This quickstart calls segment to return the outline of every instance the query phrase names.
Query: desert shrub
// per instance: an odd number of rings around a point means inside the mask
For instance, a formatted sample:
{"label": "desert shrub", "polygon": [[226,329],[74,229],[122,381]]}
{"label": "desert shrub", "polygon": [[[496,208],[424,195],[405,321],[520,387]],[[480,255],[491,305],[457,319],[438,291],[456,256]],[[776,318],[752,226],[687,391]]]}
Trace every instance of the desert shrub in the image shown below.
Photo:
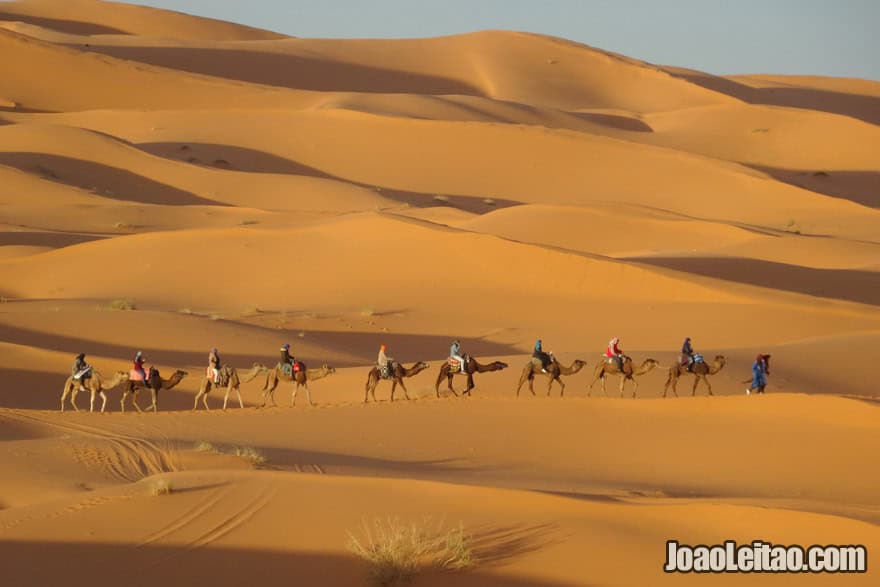
{"label": "desert shrub", "polygon": [[263,465],[267,462],[267,458],[257,450],[251,447],[235,447],[232,453],[237,456],[246,459],[255,466],[259,466]]}
{"label": "desert shrub", "polygon": [[451,529],[444,529],[442,524],[436,525],[427,520],[420,523],[406,523],[396,518],[376,518],[371,524],[364,522],[361,531],[362,537],[349,533],[348,549],[355,555],[371,564],[369,579],[370,583],[379,587],[387,587],[410,579],[418,572],[431,569],[459,569],[471,566],[475,561],[469,537],[461,525]]}
{"label": "desert shrub", "polygon": [[161,478],[151,482],[149,486],[149,494],[155,497],[171,494],[173,490],[171,482],[167,479]]}
{"label": "desert shrub", "polygon": [[119,299],[109,302],[109,308],[113,310],[124,311],[128,311],[135,310],[136,308],[134,301],[130,299]]}

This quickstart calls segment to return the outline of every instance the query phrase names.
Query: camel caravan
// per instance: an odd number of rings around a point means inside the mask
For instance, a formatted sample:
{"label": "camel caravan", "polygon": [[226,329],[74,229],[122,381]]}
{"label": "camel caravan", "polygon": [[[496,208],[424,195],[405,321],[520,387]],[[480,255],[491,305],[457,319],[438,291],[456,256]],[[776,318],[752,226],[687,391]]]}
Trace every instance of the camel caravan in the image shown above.
{"label": "camel caravan", "polygon": [[[209,412],[208,395],[212,389],[225,389],[222,409],[226,411],[230,395],[235,392],[240,408],[245,408],[240,386],[261,375],[265,375],[260,408],[265,408],[269,400],[276,407],[275,391],[280,382],[291,383],[290,407],[294,407],[299,389],[304,389],[310,406],[315,406],[308,383],[334,374],[336,369],[326,364],[312,370],[290,354],[290,344],[283,344],[280,349],[280,361],[271,367],[256,362],[245,372],[223,363],[216,348],[211,349],[203,378],[194,399],[193,410],[197,410],[200,403]],[[129,372],[117,371],[107,378],[86,362],[84,353],[77,356],[71,374],[65,382],[61,398],[61,412],[67,401],[75,411],[79,411],[76,399],[79,392],[90,393],[90,412],[95,412],[95,400],[99,395],[102,401],[100,411],[104,414],[108,399],[107,392],[118,386],[124,387],[119,407],[124,413],[128,401],[139,412],[149,411],[158,412],[159,391],[174,389],[189,373],[178,369],[166,380],[154,366],[146,368],[143,353],[138,351]],[[659,361],[648,357],[638,365],[619,348],[619,339],[615,337],[610,341],[604,354],[595,366],[587,391],[589,398],[595,384],[601,382],[603,395],[607,396],[606,379],[617,376],[621,398],[628,382],[632,384],[632,397],[637,398],[638,378],[657,368],[663,368]],[[565,384],[561,377],[575,375],[587,366],[586,360],[576,359],[568,366],[561,364],[553,354],[543,350],[542,341],[537,340],[532,356],[523,368],[516,389],[516,397],[520,396],[523,385],[528,381],[528,390],[534,396],[535,379],[545,375],[547,379],[547,396],[551,395],[554,382],[559,385],[559,396],[564,397]],[[714,395],[709,377],[724,369],[726,358],[718,354],[711,363],[693,350],[690,338],[686,338],[676,364],[669,367],[662,398],[666,398],[670,390],[676,398],[679,378],[693,376],[692,397],[702,381],[710,396]],[[465,377],[466,383],[461,396],[470,396],[475,386],[474,375],[499,371],[509,366],[500,360],[484,364],[462,351],[460,341],[452,342],[447,360],[441,363],[434,387],[436,397],[441,398],[440,387],[443,380],[447,380],[447,389],[455,398],[460,396],[452,385],[456,376]],[[387,348],[383,343],[379,350],[377,360],[368,373],[363,402],[376,401],[375,391],[382,380],[391,381],[390,401],[394,401],[396,388],[400,386],[407,401],[411,399],[404,381],[428,369],[430,364],[421,361],[407,367],[386,354]],[[759,354],[752,367],[753,378],[742,383],[751,383],[745,394],[764,393],[769,368],[770,354]],[[143,410],[137,400],[139,393],[149,389],[151,404]]]}

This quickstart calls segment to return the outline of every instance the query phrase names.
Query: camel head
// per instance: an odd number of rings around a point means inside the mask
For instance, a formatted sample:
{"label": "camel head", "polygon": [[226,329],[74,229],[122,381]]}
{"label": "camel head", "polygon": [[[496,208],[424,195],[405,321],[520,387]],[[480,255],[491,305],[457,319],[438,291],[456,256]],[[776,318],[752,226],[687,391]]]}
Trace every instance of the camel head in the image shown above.
{"label": "camel head", "polygon": [[322,365],[321,370],[324,372],[328,374],[332,374],[336,372],[336,368],[328,366],[326,363]]}
{"label": "camel head", "polygon": [[116,371],[114,375],[115,378],[119,378],[121,382],[122,381],[128,380],[130,376],[130,373],[126,371]]}
{"label": "camel head", "polygon": [[587,362],[583,360],[577,359],[573,362],[573,367],[576,368],[583,368],[583,367],[587,366]]}
{"label": "camel head", "polygon": [[179,378],[182,379],[189,374],[187,372],[179,369],[175,371],[174,376]]}
{"label": "camel head", "polygon": [[428,368],[429,368],[429,364],[423,361],[419,361],[421,362],[416,363],[413,368],[419,370],[424,370]]}
{"label": "camel head", "polygon": [[492,364],[496,367],[496,369],[500,370],[508,367],[508,364],[505,363],[500,361],[496,361]]}
{"label": "camel head", "polygon": [[265,365],[259,362],[254,362],[251,368],[252,370],[256,370],[261,372],[263,371],[267,371],[268,367]]}

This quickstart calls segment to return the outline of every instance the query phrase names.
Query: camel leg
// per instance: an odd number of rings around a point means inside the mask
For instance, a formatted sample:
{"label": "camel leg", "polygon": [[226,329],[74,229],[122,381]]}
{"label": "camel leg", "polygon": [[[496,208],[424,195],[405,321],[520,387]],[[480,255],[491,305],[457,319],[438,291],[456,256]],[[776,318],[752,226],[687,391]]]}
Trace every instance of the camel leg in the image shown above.
{"label": "camel leg", "polygon": [[600,375],[594,378],[594,379],[588,387],[588,393],[587,397],[591,397],[591,391],[596,382],[603,378],[602,374],[600,374]]}
{"label": "camel leg", "polygon": [[196,395],[194,399],[194,405],[192,411],[197,410],[199,401],[201,399],[206,395],[209,388],[211,384],[208,380],[205,380]]}
{"label": "camel leg", "polygon": [[299,384],[296,382],[293,383],[293,388],[291,400],[290,407],[294,407],[295,405],[295,401],[298,390]]}
{"label": "camel leg", "polygon": [[158,390],[151,388],[151,404],[148,409],[148,411],[152,411],[157,414],[158,410]]}
{"label": "camel leg", "polygon": [[394,400],[394,395],[396,388],[397,384],[397,380],[396,379],[392,379],[392,386],[391,390],[390,401],[393,402]]}
{"label": "camel leg", "polygon": [[555,377],[553,374],[549,374],[549,380],[547,392],[547,396],[549,397],[551,393],[553,382],[554,384]]}
{"label": "camel leg", "polygon": [[244,408],[243,407],[243,402],[241,397],[240,390],[239,386],[233,386],[232,382],[230,382],[225,393],[224,398],[223,406],[222,408],[225,412],[227,408],[228,399],[230,394],[233,389],[235,390],[238,397],[240,403],[240,407]]}
{"label": "camel leg", "polygon": [[137,410],[139,413],[143,413],[143,410],[141,409],[137,400],[138,395],[139,391],[136,387],[135,389],[132,393],[131,398],[131,402]]}
{"label": "camel leg", "polygon": [[99,392],[99,394],[102,399],[102,404],[100,412],[104,413],[108,398],[103,389]]}
{"label": "camel leg", "polygon": [[94,405],[96,397],[96,390],[93,388],[91,388],[90,393],[90,410],[89,408],[90,413],[94,413]]}
{"label": "camel leg", "polygon": [[373,381],[372,373],[368,376],[368,380],[365,386],[365,394],[364,403],[368,403],[370,393]]}
{"label": "camel leg", "polygon": [[519,397],[521,388],[524,383],[528,377],[528,373],[524,371],[521,375],[521,377],[518,384],[516,392],[516,396]]}
{"label": "camel leg", "polygon": [[375,395],[375,389],[377,388],[379,381],[377,378],[370,389],[370,395],[375,404],[376,400],[377,402]]}
{"label": "camel leg", "polygon": [[565,384],[564,383],[561,379],[562,378],[557,379],[560,385],[560,398],[564,397]]}
{"label": "camel leg", "polygon": [[467,375],[467,387],[465,392],[470,398],[471,394],[471,390],[475,387],[473,379],[473,375],[469,372]]}
{"label": "camel leg", "polygon": [[602,385],[603,397],[607,397],[606,384],[606,377],[602,377]]}
{"label": "camel leg", "polygon": [[240,410],[244,408],[243,401],[240,391],[240,386],[236,386],[235,389],[240,406]]}
{"label": "camel leg", "polygon": [[637,395],[638,384],[636,380],[633,378],[632,380],[634,388],[632,398],[635,399]]}
{"label": "camel leg", "polygon": [[439,386],[444,376],[444,375],[442,368],[435,383],[435,393],[437,398],[439,399],[440,397],[439,390]]}
{"label": "camel leg", "polygon": [[692,392],[692,396],[695,396],[698,384],[699,384],[700,380],[701,379],[699,375],[695,375],[695,380],[693,386]]}
{"label": "camel leg", "polygon": [[[704,381],[706,385],[708,390],[709,396],[713,396],[714,395],[712,391],[711,385],[708,379],[708,377],[704,377]],[[763,393],[763,391],[760,392]]]}
{"label": "camel leg", "polygon": [[79,390],[79,384],[75,382],[72,393],[70,397],[70,402],[75,411],[79,411],[76,402],[76,398],[78,394]]}
{"label": "camel leg", "polygon": [[307,394],[307,398],[310,406],[314,406],[316,405],[312,400],[310,390],[306,381],[303,385],[305,389]]}
{"label": "camel leg", "polygon": [[405,397],[408,401],[411,399],[408,395],[408,391],[405,386],[403,379],[399,380],[400,385],[403,390],[404,391]]}
{"label": "camel leg", "polygon": [[623,374],[620,375],[619,393],[619,397],[622,398],[626,381],[626,376]]}
{"label": "camel leg", "polygon": [[[73,388],[70,386],[65,386],[64,390],[61,397],[61,409],[62,413],[64,410],[64,406],[65,402],[70,395],[71,397],[71,393]],[[72,403],[72,398],[71,401]]]}
{"label": "camel leg", "polygon": [[449,374],[447,377],[448,383],[448,388],[451,393],[455,396],[458,397],[457,393],[454,389],[452,384],[453,382],[453,374]]}
{"label": "camel leg", "polygon": [[261,407],[265,407],[268,399],[271,399],[274,406],[277,407],[277,403],[274,396],[274,391],[277,386],[279,381],[277,377],[274,377],[272,373],[268,373],[267,376],[266,382],[264,386],[263,403]]}

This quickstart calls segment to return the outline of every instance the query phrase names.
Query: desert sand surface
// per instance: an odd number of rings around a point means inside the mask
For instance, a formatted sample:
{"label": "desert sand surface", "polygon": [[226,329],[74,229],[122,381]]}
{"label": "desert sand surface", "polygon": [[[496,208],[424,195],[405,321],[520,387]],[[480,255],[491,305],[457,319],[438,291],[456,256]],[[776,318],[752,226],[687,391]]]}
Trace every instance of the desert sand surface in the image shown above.
{"label": "desert sand surface", "polygon": [[[442,533],[459,527],[468,538],[473,563],[465,569],[424,569],[411,585],[523,586],[733,584],[875,585],[880,538],[880,392],[875,379],[880,332],[880,81],[777,75],[715,76],[540,35],[499,31],[410,40],[338,40],[299,38],[163,10],[92,0],[0,2],[0,486],[0,561],[3,585],[369,585],[372,566],[348,548],[376,520],[394,520]],[[662,570],[669,539],[687,543],[861,544],[869,548],[869,573],[853,575],[666,575]],[[178,369],[188,375],[158,396],[159,413],[146,413],[149,391],[121,410],[124,384],[107,391],[106,413],[90,413],[86,391],[60,409],[62,387],[79,352],[106,378],[127,370],[139,349],[167,380]],[[217,388],[192,412],[212,346],[243,375],[256,363],[273,366],[285,341],[309,369],[333,368],[290,407],[292,384],[281,381],[271,406],[261,408],[266,372],[241,385],[242,402]],[[507,369],[476,375],[473,394],[453,396],[437,375],[455,338],[481,363],[504,362]],[[695,391],[689,374],[664,398],[667,374],[686,335],[709,362],[722,355],[725,365]],[[661,365],[627,383],[621,398],[617,375],[589,387],[608,341],[616,335],[637,366],[650,357]],[[365,382],[380,344],[406,366],[429,363],[391,396],[391,383],[383,380],[365,405]],[[516,391],[536,338],[565,365],[587,364],[550,389],[543,373]],[[757,353],[772,355],[767,394],[744,394]]]}

